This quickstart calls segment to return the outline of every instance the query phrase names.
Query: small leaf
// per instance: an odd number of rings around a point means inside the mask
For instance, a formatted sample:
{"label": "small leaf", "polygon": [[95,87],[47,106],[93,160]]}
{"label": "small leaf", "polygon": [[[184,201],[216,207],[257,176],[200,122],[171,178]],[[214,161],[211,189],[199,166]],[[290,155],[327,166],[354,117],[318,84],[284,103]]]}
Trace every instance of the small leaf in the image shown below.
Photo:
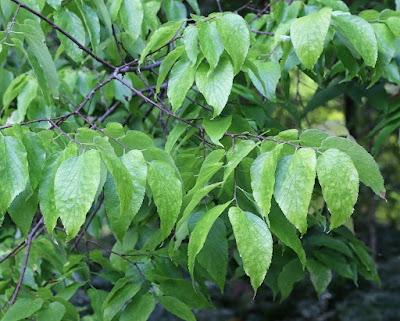
{"label": "small leaf", "polygon": [[41,309],[43,304],[43,300],[39,298],[33,300],[25,298],[21,298],[16,301],[14,305],[10,306],[10,307],[5,314],[2,319],[2,321],[17,321],[25,319],[30,317],[36,312]]}
{"label": "small leaf", "polygon": [[188,306],[181,301],[173,297],[169,296],[159,296],[158,299],[161,305],[168,311],[180,318],[186,321],[196,321],[196,319],[194,315]]}
{"label": "small leaf", "polygon": [[208,104],[212,106],[214,109],[213,117],[218,116],[222,111],[227,103],[232,87],[234,75],[232,65],[227,57],[223,57],[214,70],[210,70],[206,63],[202,63],[199,67],[196,73],[196,85],[205,98]]}
{"label": "small leaf", "polygon": [[57,212],[62,221],[68,236],[71,240],[78,232],[85,221],[86,215],[90,208],[94,200],[100,181],[100,156],[98,152],[94,150],[90,150],[77,157],[73,157],[66,160],[61,164],[56,173],[54,183],[54,193]]}
{"label": "small leaf", "polygon": [[89,35],[90,41],[94,52],[96,52],[97,48],[100,43],[100,34],[101,30],[100,21],[96,11],[89,6],[84,4],[81,6],[78,4],[83,20],[84,24]]}
{"label": "small leaf", "polygon": [[236,241],[239,253],[242,259],[244,271],[250,278],[254,292],[261,285],[264,280],[272,258],[273,244],[272,237],[268,228],[264,221],[254,214],[248,212],[244,212],[240,209],[236,207],[231,207],[229,211],[229,219],[231,223]]}
{"label": "small leaf", "polygon": [[140,296],[135,296],[133,300],[127,306],[121,314],[120,321],[147,321],[154,309],[156,304],[155,300],[152,294],[148,293]]}
{"label": "small leaf", "polygon": [[251,177],[251,184],[253,192],[253,196],[256,203],[263,217],[267,217],[270,211],[271,205],[271,201],[274,189],[275,183],[275,173],[278,161],[282,151],[283,145],[277,145],[272,151],[264,153],[258,156],[252,165],[250,173]]}
{"label": "small leaf", "polygon": [[255,60],[248,64],[247,72],[249,75],[251,81],[256,88],[263,96],[272,101],[276,101],[276,88],[281,77],[281,71],[279,63],[271,61],[266,62]]}
{"label": "small leaf", "polygon": [[358,173],[350,157],[346,154],[336,149],[328,149],[318,158],[317,165],[317,169],[318,179],[321,186],[324,199],[331,214],[331,223],[330,228],[333,229],[345,223],[354,211],[354,205],[356,202],[358,197],[359,181]]}
{"label": "small leaf", "polygon": [[377,195],[383,198],[385,197],[385,193],[384,180],[380,172],[378,165],[372,156],[361,146],[355,142],[345,138],[337,137],[329,137],[322,142],[321,149],[326,150],[333,148],[337,149],[347,154],[351,157],[352,161],[358,172],[361,183],[362,182],[367,186],[371,188]]}
{"label": "small leaf", "polygon": [[187,93],[192,86],[194,81],[195,73],[195,68],[190,61],[186,59],[182,59],[177,62],[172,69],[171,72],[169,81],[167,94],[171,104],[173,112],[180,108],[185,98]]}
{"label": "small leaf", "polygon": [[204,214],[201,219],[197,222],[193,231],[190,236],[188,248],[188,266],[189,272],[193,279],[194,273],[195,259],[203,247],[209,233],[216,219],[221,215],[231,202],[231,201],[224,204],[215,206]]}
{"label": "small leaf", "polygon": [[144,16],[143,6],[141,0],[123,0],[121,8],[119,11],[122,27],[127,31],[129,35],[131,40],[135,41],[139,37],[141,33],[142,24]]}
{"label": "small leaf", "polygon": [[235,144],[233,145],[227,153],[226,158],[227,156],[227,161],[228,161],[225,167],[224,176],[223,181],[226,182],[229,177],[234,171],[235,169],[246,156],[256,147],[256,143],[254,141],[248,140],[242,140]]}
{"label": "small leaf", "polygon": [[55,321],[61,321],[66,313],[66,309],[64,305],[58,302],[51,302],[48,307],[40,312],[37,318],[37,321],[50,321],[48,320]]}
{"label": "small leaf", "polygon": [[310,278],[314,288],[318,295],[319,296],[321,296],[325,291],[330,283],[332,279],[332,273],[330,269],[328,267],[314,259],[308,259],[307,262],[307,269],[310,274]]}
{"label": "small leaf", "polygon": [[184,48],[183,46],[179,46],[175,48],[175,49],[168,53],[168,54],[162,62],[160,66],[159,73],[156,86],[156,93],[160,93],[160,89],[166,78],[172,67],[184,52]]}
{"label": "small leaf", "polygon": [[189,25],[185,30],[183,34],[183,41],[185,50],[188,57],[192,64],[196,64],[197,58],[199,52],[198,45],[199,47],[198,40],[198,31],[195,25]]}
{"label": "small leaf", "polygon": [[213,70],[218,64],[220,58],[224,50],[224,47],[219,35],[215,22],[201,22],[197,23],[199,43],[201,50],[210,66],[210,69]]}
{"label": "small leaf", "polygon": [[281,293],[281,301],[287,298],[293,290],[294,284],[303,279],[304,275],[304,272],[301,265],[300,261],[296,258],[285,265],[282,270],[278,277],[278,287]]}
{"label": "small leaf", "polygon": [[316,158],[315,151],[310,148],[304,148],[296,151],[294,155],[287,156],[279,162],[274,193],[276,200],[286,217],[303,235],[307,229],[307,219],[308,209],[314,187],[316,171]]}
{"label": "small leaf", "polygon": [[210,139],[214,144],[222,147],[223,146],[220,142],[220,140],[224,135],[231,125],[232,121],[232,116],[227,116],[229,117],[221,117],[217,119],[210,120],[206,119],[203,120],[203,126],[207,134],[210,138]]}

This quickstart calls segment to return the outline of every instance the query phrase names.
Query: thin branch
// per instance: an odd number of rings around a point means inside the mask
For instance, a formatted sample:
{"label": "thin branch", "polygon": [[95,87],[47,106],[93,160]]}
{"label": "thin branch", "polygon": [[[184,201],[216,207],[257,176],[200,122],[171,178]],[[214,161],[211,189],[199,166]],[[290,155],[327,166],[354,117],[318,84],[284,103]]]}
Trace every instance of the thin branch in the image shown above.
{"label": "thin branch", "polygon": [[222,12],[223,12],[223,9],[221,4],[221,0],[216,0],[217,6],[219,11]]}

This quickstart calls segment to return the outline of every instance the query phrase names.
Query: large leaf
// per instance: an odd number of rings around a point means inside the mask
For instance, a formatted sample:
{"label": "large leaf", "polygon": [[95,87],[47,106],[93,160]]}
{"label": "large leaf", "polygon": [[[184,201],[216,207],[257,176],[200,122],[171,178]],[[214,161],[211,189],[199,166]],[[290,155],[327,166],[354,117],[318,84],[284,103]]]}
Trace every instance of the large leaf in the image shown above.
{"label": "large leaf", "polygon": [[316,169],[316,158],[315,151],[310,148],[304,148],[296,151],[294,155],[288,156],[281,160],[279,164],[276,179],[275,190],[274,194],[277,202],[287,218],[301,233],[305,233],[307,229],[307,220],[308,208],[310,203],[315,181]]}
{"label": "large leaf", "polygon": [[5,314],[2,319],[2,321],[17,321],[25,319],[30,317],[41,308],[43,304],[43,300],[39,298],[35,299],[22,298],[17,300],[15,304],[10,307]]}
{"label": "large leaf", "polygon": [[217,218],[221,215],[231,202],[231,201],[224,204],[215,206],[204,214],[202,218],[197,222],[195,227],[191,235],[189,240],[188,251],[188,266],[189,272],[193,279],[195,262],[196,257],[202,249],[207,238],[208,234]]}
{"label": "large leaf", "polygon": [[216,67],[222,54],[224,50],[224,47],[219,35],[215,22],[200,22],[197,24],[198,32],[199,44],[202,52],[210,66],[211,66],[211,70]]}
{"label": "large leaf", "polygon": [[327,35],[330,24],[332,10],[329,8],[325,8],[319,11],[297,19],[292,24],[290,30],[290,35],[296,54],[304,66],[309,69],[312,69],[321,55],[323,51],[325,39]]}
{"label": "large leaf", "polygon": [[363,59],[366,65],[374,67],[376,63],[378,55],[378,47],[377,42],[374,31],[371,25],[366,21],[360,17],[352,15],[345,13],[336,12],[333,15],[333,21],[336,28],[347,40],[354,48],[357,52]]}
{"label": "large leaf", "polygon": [[55,202],[58,214],[62,221],[67,233],[68,237],[71,238],[75,236],[85,221],[86,215],[90,208],[93,202],[100,183],[100,156],[98,151],[91,150],[84,153],[79,156],[70,158],[66,160],[61,164],[56,173],[54,183],[54,188]]}
{"label": "large leaf", "polygon": [[385,193],[384,180],[380,172],[378,165],[372,156],[361,146],[355,142],[345,138],[337,137],[329,137],[322,142],[321,149],[326,150],[332,148],[337,149],[349,155],[351,158],[358,172],[361,183],[362,182],[373,190],[379,196],[385,198]]}
{"label": "large leaf", "polygon": [[358,173],[350,157],[346,154],[336,149],[328,149],[318,158],[317,165],[317,169],[318,179],[321,186],[324,199],[331,214],[331,223],[330,228],[333,229],[345,223],[353,213],[354,207],[358,197],[359,179]]}
{"label": "large leaf", "polygon": [[244,212],[240,209],[236,207],[231,207],[229,211],[229,219],[231,223],[236,241],[239,253],[242,259],[244,271],[250,278],[252,286],[255,291],[262,283],[265,277],[271,262],[272,257],[273,245],[272,237],[268,228],[265,222],[257,216],[248,212]]}
{"label": "large leaf", "polygon": [[142,24],[144,15],[142,1],[140,0],[123,0],[122,5],[119,11],[120,16],[122,25],[124,29],[129,33],[130,39],[135,40],[140,36],[141,32]]}
{"label": "large leaf", "polygon": [[154,201],[157,207],[160,220],[161,235],[160,236],[162,240],[169,235],[173,228],[180,212],[182,201],[182,184],[180,180],[176,175],[175,170],[171,165],[165,162],[156,160],[151,162],[149,168],[149,173],[148,182],[151,189]]}
{"label": "large leaf", "polygon": [[220,114],[227,103],[232,88],[234,73],[232,65],[227,57],[223,57],[215,68],[216,69],[211,70],[206,63],[202,63],[199,67],[196,73],[196,85],[205,98],[208,104],[214,108],[213,116],[215,117]]}
{"label": "large leaf", "polygon": [[250,45],[250,34],[249,29],[246,22],[240,15],[232,13],[226,13],[219,17],[216,21],[217,29],[225,49],[231,57],[233,63],[235,74],[239,72],[246,58]]}
{"label": "large leaf", "polygon": [[253,196],[262,216],[267,217],[270,211],[271,205],[271,201],[274,189],[275,183],[275,173],[277,165],[283,146],[284,145],[277,145],[272,151],[264,153],[258,156],[251,166],[251,184],[253,192]]}

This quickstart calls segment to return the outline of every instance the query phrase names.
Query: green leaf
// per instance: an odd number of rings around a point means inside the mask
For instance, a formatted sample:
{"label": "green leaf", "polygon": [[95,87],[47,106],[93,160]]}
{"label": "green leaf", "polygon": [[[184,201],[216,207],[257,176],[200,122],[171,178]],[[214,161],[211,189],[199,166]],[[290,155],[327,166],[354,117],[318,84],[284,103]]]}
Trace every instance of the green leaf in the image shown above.
{"label": "green leaf", "polygon": [[155,300],[152,294],[148,293],[140,296],[136,296],[127,306],[121,314],[120,321],[147,321],[154,309],[156,304]]}
{"label": "green leaf", "polygon": [[352,141],[348,139],[339,137],[329,137],[322,142],[321,149],[326,150],[333,148],[337,149],[347,154],[351,157],[352,161],[358,172],[361,183],[362,182],[367,186],[371,188],[378,196],[385,198],[385,193],[384,180],[380,172],[378,165],[374,159],[363,147]]}
{"label": "green leaf", "polygon": [[175,170],[171,165],[165,162],[158,160],[150,162],[148,182],[153,195],[154,201],[157,207],[160,219],[161,239],[165,239],[171,232],[176,222],[180,212],[182,201],[182,184],[180,180],[176,175]]}
{"label": "green leaf", "polygon": [[263,217],[267,217],[270,211],[271,205],[271,201],[274,189],[275,183],[275,173],[278,161],[282,151],[283,145],[277,145],[272,151],[264,153],[258,156],[252,165],[250,173],[251,177],[251,185],[254,199],[259,209],[260,213]]}
{"label": "green leaf", "polygon": [[172,67],[179,58],[180,58],[184,51],[184,47],[183,46],[179,46],[170,52],[168,54],[162,62],[160,66],[159,73],[157,80],[156,89],[156,93],[160,93],[160,89],[166,78]]}
{"label": "green leaf", "polygon": [[170,78],[168,83],[168,87],[167,94],[171,104],[173,112],[180,108],[185,98],[187,93],[192,86],[194,81],[195,73],[195,68],[188,59],[180,59],[174,66],[171,71]]}
{"label": "green leaf", "polygon": [[220,142],[220,140],[224,135],[231,125],[232,121],[232,116],[227,116],[229,117],[221,117],[217,119],[210,120],[206,119],[203,120],[203,126],[212,143],[219,146],[223,147],[223,146]]}
{"label": "green leaf", "polygon": [[196,321],[196,319],[194,315],[188,306],[181,301],[173,297],[169,296],[159,296],[158,299],[160,303],[165,309],[183,320],[188,321]]}
{"label": "green leaf", "polygon": [[246,58],[250,45],[250,34],[249,29],[246,22],[240,15],[232,13],[226,13],[221,16],[217,18],[216,23],[217,29],[225,49],[230,56],[234,67],[235,75],[239,72]]}
{"label": "green leaf", "polygon": [[336,149],[329,149],[318,157],[317,168],[318,179],[321,186],[324,199],[331,214],[331,223],[330,228],[333,229],[345,223],[354,211],[354,206],[358,198],[359,180],[358,173],[350,157],[346,154]]}
{"label": "green leaf", "polygon": [[304,148],[296,151],[294,155],[287,156],[279,162],[274,193],[276,200],[286,217],[303,235],[307,229],[307,220],[308,208],[310,203],[315,181],[316,169],[316,158],[315,151],[310,148]]}
{"label": "green leaf", "polygon": [[310,278],[314,288],[318,295],[319,296],[321,296],[325,291],[330,283],[332,279],[332,273],[330,269],[328,267],[314,259],[308,259],[307,262],[307,269],[310,275]]}
{"label": "green leaf", "polygon": [[323,5],[331,8],[334,10],[348,12],[349,10],[348,6],[342,1],[340,0],[316,0]]}
{"label": "green leaf", "polygon": [[301,145],[308,147],[320,147],[322,143],[322,141],[328,137],[329,137],[329,134],[321,130],[317,129],[309,129],[302,132],[299,137]]}
{"label": "green leaf", "polygon": [[[74,13],[67,9],[56,12],[55,21],[61,28],[72,36],[82,44],[84,45],[86,42],[86,38],[85,29],[83,24],[80,18]],[[59,33],[58,32],[58,36],[65,50],[67,55],[73,60],[78,63],[82,61],[83,57],[83,52],[78,46],[65,36]]]}
{"label": "green leaf", "polygon": [[331,20],[331,16],[332,10],[329,8],[325,8],[319,11],[297,19],[293,22],[290,28],[290,36],[296,53],[299,59],[306,68],[312,69],[323,52],[324,44],[327,35]]}
{"label": "green leaf", "polygon": [[284,215],[276,203],[274,202],[269,215],[269,226],[272,233],[285,245],[292,249],[298,256],[303,266],[307,265],[306,264],[306,255],[301,242],[297,234],[295,227],[291,224],[289,222]]}
{"label": "green leaf", "polygon": [[222,111],[227,103],[232,87],[234,75],[232,65],[227,57],[223,57],[218,64],[213,70],[208,67],[206,63],[202,63],[199,67],[196,73],[196,85],[205,98],[208,104],[214,108],[213,117],[218,116]]}
{"label": "green leaf", "polygon": [[54,193],[57,212],[62,221],[68,236],[71,240],[78,232],[85,221],[86,215],[90,208],[94,200],[100,181],[100,153],[94,150],[90,150],[79,156],[70,158],[62,162],[56,173],[54,183]]}
{"label": "green leaf", "polygon": [[153,51],[155,51],[169,43],[173,38],[181,27],[182,25],[182,21],[173,21],[167,23],[163,25],[152,34],[150,38],[142,52],[140,59],[140,64],[142,63],[147,55]]}
{"label": "green leaf", "polygon": [[272,237],[268,228],[264,221],[254,214],[248,212],[244,212],[240,209],[236,207],[231,207],[229,210],[229,219],[231,223],[236,241],[239,253],[242,259],[244,271],[250,278],[254,292],[261,285],[264,280],[272,259],[273,243]]}
{"label": "green leaf", "polygon": [[61,163],[68,159],[77,155],[77,148],[75,144],[70,144],[65,150],[60,153],[54,155],[46,161],[45,165],[46,171],[44,171],[43,179],[40,183],[39,190],[39,201],[40,209],[42,213],[46,227],[49,232],[53,231],[57,223],[58,215],[55,202],[54,187],[54,181],[57,170]]}
{"label": "green leaf", "polygon": [[185,50],[188,57],[192,64],[196,64],[197,58],[199,52],[198,35],[198,31],[195,25],[189,25],[189,26],[185,28],[183,35],[183,41]]}
{"label": "green leaf", "polygon": [[16,225],[21,231],[24,235],[28,234],[31,227],[33,218],[37,211],[38,203],[38,196],[36,192],[32,193],[30,188],[24,191],[18,195],[13,201],[9,207],[8,212],[11,218]]}
{"label": "green leaf", "polygon": [[0,189],[0,216],[2,217],[7,209],[18,195],[24,191],[29,181],[29,176],[27,154],[24,147],[16,138],[9,136],[4,136],[0,133],[0,174],[1,180]]}
{"label": "green leaf", "polygon": [[400,37],[400,17],[389,17],[385,22],[387,26],[388,26],[391,31],[396,37]]}
{"label": "green leaf", "polygon": [[144,14],[142,2],[141,0],[123,0],[122,5],[119,11],[122,26],[129,35],[132,40],[134,41],[140,36]]}
{"label": "green leaf", "polygon": [[362,57],[366,65],[369,66],[374,67],[376,63],[378,55],[378,47],[377,42],[374,31],[371,25],[366,21],[360,17],[352,15],[345,13],[336,12],[332,16],[335,27],[347,40],[354,48],[358,54]]}
{"label": "green leaf", "polygon": [[25,118],[28,108],[37,95],[38,84],[36,79],[32,78],[28,78],[27,82],[21,90],[18,95],[17,102],[17,110],[13,112],[8,121],[9,123],[14,124],[22,122]]}
{"label": "green leaf", "polygon": [[212,70],[217,66],[220,58],[224,50],[224,47],[218,32],[215,22],[197,22],[198,33],[199,43],[201,50],[210,66]]}
{"label": "green leaf", "polygon": [[276,88],[281,77],[281,71],[279,63],[271,61],[263,62],[265,61],[254,60],[249,63],[249,67],[246,69],[251,81],[256,88],[263,96],[272,101],[276,101]]}
{"label": "green leaf", "polygon": [[221,215],[231,202],[231,201],[224,204],[215,206],[204,214],[200,220],[196,223],[195,227],[190,236],[188,247],[188,266],[189,272],[193,279],[194,273],[194,269],[196,257],[202,249],[207,238],[208,234],[217,218]]}
{"label": "green leaf", "polygon": [[225,167],[224,176],[223,181],[226,182],[229,177],[234,171],[235,169],[246,156],[255,148],[256,144],[254,141],[248,140],[242,140],[237,143],[233,145],[227,153],[226,158],[227,156],[227,161],[228,161]]}
{"label": "green leaf", "polygon": [[97,52],[97,49],[100,43],[100,34],[101,30],[100,21],[96,11],[89,6],[84,4],[83,3],[80,7],[78,4],[83,20],[84,24],[88,33],[92,47],[94,52]]}
{"label": "green leaf", "polygon": [[37,318],[37,321],[50,321],[48,320],[55,321],[61,321],[65,315],[66,309],[64,305],[58,302],[51,302],[47,308],[42,310],[39,314]]}
{"label": "green leaf", "polygon": [[281,272],[278,277],[278,287],[281,293],[281,301],[287,298],[293,290],[294,284],[303,279],[304,275],[303,269],[300,261],[296,258],[284,266]]}
{"label": "green leaf", "polygon": [[17,321],[25,319],[31,316],[41,308],[43,304],[43,300],[39,298],[35,299],[34,300],[25,298],[21,298],[16,301],[14,305],[10,306],[10,307],[7,311],[2,319],[2,321]]}

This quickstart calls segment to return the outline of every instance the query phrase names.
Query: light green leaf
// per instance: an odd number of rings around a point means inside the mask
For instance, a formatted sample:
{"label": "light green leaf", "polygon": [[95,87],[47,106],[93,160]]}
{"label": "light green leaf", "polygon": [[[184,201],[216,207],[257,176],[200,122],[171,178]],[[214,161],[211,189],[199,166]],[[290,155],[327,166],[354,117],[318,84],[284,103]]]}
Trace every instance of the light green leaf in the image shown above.
{"label": "light green leaf", "polygon": [[371,188],[377,195],[383,198],[385,197],[385,193],[384,180],[380,172],[378,165],[374,159],[363,147],[352,141],[348,139],[339,137],[329,137],[322,142],[321,149],[326,150],[332,148],[337,149],[349,155],[351,158],[358,172],[361,183],[362,182],[367,186]]}
{"label": "light green leaf", "polygon": [[66,309],[64,305],[58,302],[51,302],[47,308],[42,310],[39,314],[37,318],[37,321],[50,321],[48,320],[55,321],[61,321],[65,315]]}
{"label": "light green leaf", "polygon": [[349,10],[348,6],[342,1],[340,0],[316,0],[320,3],[325,6],[332,8],[333,10],[337,10],[341,11],[348,12]]}
{"label": "light green leaf", "polygon": [[255,60],[251,61],[251,65],[247,69],[247,71],[251,81],[256,88],[263,96],[272,101],[276,101],[276,88],[281,77],[281,71],[279,63],[271,61],[264,62],[264,61]]}
{"label": "light green leaf", "polygon": [[0,176],[1,180],[0,187],[0,217],[2,217],[7,209],[18,195],[24,191],[29,181],[29,176],[27,156],[25,148],[16,138],[9,136],[4,136],[0,133]]}
{"label": "light green leaf", "polygon": [[171,41],[181,27],[182,25],[182,21],[171,21],[173,22],[168,22],[163,25],[152,34],[145,47],[142,52],[140,59],[140,64],[142,63],[147,55],[153,51],[155,51],[167,44]]}
{"label": "light green leaf", "polygon": [[2,321],[17,321],[25,319],[31,316],[41,308],[43,304],[43,300],[39,298],[33,300],[33,299],[22,298],[17,300],[15,304],[10,307],[5,314],[2,319]]}
{"label": "light green leaf", "polygon": [[96,11],[89,6],[84,4],[82,4],[79,8],[86,28],[88,33],[93,50],[95,53],[97,50],[97,48],[100,43],[100,21]]}
{"label": "light green leaf", "polygon": [[192,64],[196,63],[199,50],[198,45],[199,47],[198,40],[198,31],[195,25],[189,25],[185,30],[183,34],[183,41],[185,50],[188,57]]}
{"label": "light green leaf", "polygon": [[14,124],[22,122],[25,118],[28,108],[37,95],[38,84],[36,78],[28,78],[26,83],[19,93],[17,100],[17,110],[13,112],[8,121],[10,124]]}
{"label": "light green leaf", "polygon": [[148,293],[140,296],[135,296],[133,300],[127,306],[121,314],[120,321],[147,321],[154,309],[156,304],[155,300],[152,294]]}
{"label": "light green leaf", "polygon": [[211,70],[215,68],[218,64],[220,58],[224,50],[224,47],[219,35],[215,22],[198,22],[197,24],[198,32],[199,44],[202,51],[206,59],[211,67]]}
{"label": "light green leaf", "polygon": [[203,126],[207,134],[210,138],[211,141],[216,145],[223,147],[223,146],[220,142],[220,140],[224,135],[231,125],[232,121],[232,117],[231,115],[227,117],[222,117],[215,119],[212,120],[206,119],[203,120]]}
{"label": "light green leaf", "polygon": [[217,29],[224,47],[226,51],[230,56],[232,60],[233,65],[235,74],[239,72],[246,58],[250,45],[250,34],[249,29],[246,22],[240,15],[232,13],[226,13],[221,16],[217,18],[216,23]]}
{"label": "light green leaf", "polygon": [[400,37],[400,17],[389,17],[385,22],[387,26],[388,26],[391,31],[396,37]]}
{"label": "light green leaf", "polygon": [[276,179],[275,190],[274,194],[276,200],[286,217],[303,235],[307,229],[307,220],[308,208],[310,203],[315,181],[316,169],[316,158],[315,151],[310,148],[304,148],[298,150],[292,155],[286,157],[279,162]]}
{"label": "light green leaf", "polygon": [[194,315],[188,306],[181,301],[174,297],[168,296],[159,296],[158,299],[161,305],[168,311],[180,318],[186,321],[196,321],[196,319]]}
{"label": "light green leaf", "polygon": [[349,42],[363,59],[366,65],[369,66],[374,67],[376,63],[378,55],[378,47],[377,42],[374,31],[371,25],[366,21],[360,17],[348,14],[346,13],[336,12],[332,16],[335,27]]}
{"label": "light green leaf", "polygon": [[354,208],[353,208],[358,198],[359,180],[358,172],[349,156],[337,149],[329,149],[318,157],[317,168],[318,179],[321,186],[324,199],[331,214],[331,223],[330,228],[333,229],[345,223],[349,218],[353,212]]}
{"label": "light green leaf", "polygon": [[58,9],[60,8],[62,1],[63,0],[46,0],[47,3],[52,7],[57,10]]}
{"label": "light green leaf", "polygon": [[185,59],[180,59],[174,66],[171,71],[170,78],[168,84],[168,89],[167,94],[171,104],[173,112],[180,108],[185,98],[187,93],[192,86],[194,81],[195,73],[195,68],[189,60]]}
{"label": "light green leaf", "polygon": [[54,188],[55,202],[58,214],[62,221],[68,236],[71,240],[78,232],[85,221],[86,215],[90,208],[94,200],[100,181],[100,153],[94,150],[90,150],[77,157],[70,158],[62,162],[56,173],[54,183]]}
{"label": "light green leaf", "polygon": [[156,89],[156,93],[160,93],[160,89],[172,67],[179,58],[180,58],[184,51],[184,47],[182,46],[178,46],[167,55],[162,62],[160,66],[159,73],[157,80]]}
{"label": "light green leaf", "polygon": [[113,1],[108,1],[108,10],[110,14],[111,19],[113,22],[116,21],[119,12],[122,5],[122,1],[124,0],[115,0]]}
{"label": "light green leaf", "polygon": [[272,151],[264,153],[258,156],[252,165],[250,173],[251,177],[251,185],[254,199],[259,209],[260,213],[263,217],[267,217],[270,211],[271,205],[271,201],[274,189],[275,183],[275,173],[278,161],[282,151],[283,145],[277,145]]}
{"label": "light green leaf", "polygon": [[302,145],[308,147],[320,147],[323,140],[330,136],[329,135],[328,133],[318,129],[309,129],[307,130],[306,130],[301,133],[299,138]]}
{"label": "light green leaf", "polygon": [[293,22],[290,28],[290,36],[296,53],[299,59],[306,68],[312,69],[321,55],[323,51],[325,39],[327,35],[330,24],[332,10],[329,8],[325,8],[319,11],[297,19]]}
{"label": "light green leaf", "polygon": [[229,219],[231,223],[236,241],[239,253],[242,259],[244,271],[250,278],[252,286],[255,292],[264,280],[272,259],[273,245],[272,237],[268,228],[264,221],[254,214],[248,212],[244,212],[240,209],[236,207],[231,207],[229,210]]}
{"label": "light green leaf", "polygon": [[195,227],[190,236],[188,247],[188,266],[189,272],[193,279],[194,273],[194,269],[196,257],[202,249],[207,238],[208,234],[212,227],[216,219],[221,215],[231,202],[231,201],[224,204],[215,206],[205,213],[200,220],[196,223]]}
{"label": "light green leaf", "polygon": [[123,0],[121,8],[119,12],[121,23],[126,32],[128,32],[131,39],[134,41],[140,36],[144,14],[142,2],[141,0]]}
{"label": "light green leaf", "polygon": [[[71,35],[83,45],[86,43],[86,38],[85,29],[81,20],[76,14],[66,9],[56,12],[55,21],[63,30],[67,32]],[[78,46],[65,36],[59,33],[58,36],[65,50],[67,55],[73,60],[78,63],[82,61],[83,57],[83,52]]]}
{"label": "light green leaf", "polygon": [[180,212],[182,201],[182,184],[180,180],[176,175],[175,170],[171,165],[165,162],[158,160],[150,162],[148,182],[153,195],[153,198],[158,210],[161,224],[160,223],[161,234],[160,236],[162,240],[170,234],[176,222]]}
{"label": "light green leaf", "polygon": [[330,283],[332,279],[332,273],[330,269],[326,266],[318,261],[313,259],[308,259],[307,262],[307,269],[310,275],[310,278],[314,288],[318,295],[319,296],[321,296],[325,291]]}
{"label": "light green leaf", "polygon": [[227,57],[223,57],[215,69],[211,70],[206,63],[202,63],[199,67],[196,73],[196,85],[205,98],[208,104],[214,108],[213,117],[217,116],[220,114],[227,103],[232,87],[234,74],[232,65]]}

